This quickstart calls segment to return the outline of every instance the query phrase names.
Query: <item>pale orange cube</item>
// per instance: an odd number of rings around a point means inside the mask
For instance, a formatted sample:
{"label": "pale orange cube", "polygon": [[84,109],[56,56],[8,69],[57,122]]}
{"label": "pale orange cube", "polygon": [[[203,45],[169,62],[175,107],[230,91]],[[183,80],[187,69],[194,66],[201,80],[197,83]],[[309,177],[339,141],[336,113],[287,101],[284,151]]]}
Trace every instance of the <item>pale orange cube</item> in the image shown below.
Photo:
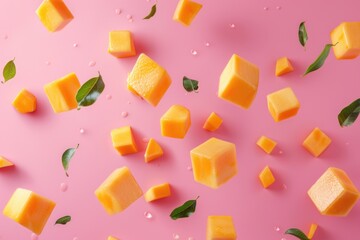
{"label": "pale orange cube", "polygon": [[315,234],[316,231],[318,227],[318,225],[313,223],[314,224],[311,224],[309,231],[307,235],[307,237],[311,240]]}
{"label": "pale orange cube", "polygon": [[22,89],[15,98],[12,103],[12,104],[17,111],[21,113],[30,113],[35,111],[37,106],[37,101],[35,96],[31,93],[25,89]]}
{"label": "pale orange cube", "polygon": [[233,220],[231,216],[208,216],[207,225],[207,229],[206,240],[235,240],[237,239],[237,235]]}
{"label": "pale orange cube", "polygon": [[221,117],[214,112],[212,112],[205,122],[203,126],[203,130],[204,129],[208,131],[214,131],[218,129],[221,125],[223,121]]}
{"label": "pale orange cube", "polygon": [[332,31],[331,32],[331,38],[332,44],[337,46],[333,46],[334,54],[337,59],[354,59],[360,55],[360,22],[343,22]]}
{"label": "pale orange cube", "polygon": [[131,32],[123,30],[124,31],[113,31],[109,32],[109,41],[108,52],[114,56],[118,58],[122,58],[134,56],[136,55],[136,51],[134,45],[133,36]]}
{"label": "pale orange cube", "polygon": [[267,97],[268,109],[275,122],[278,122],[287,119],[296,115],[300,107],[300,104],[295,94],[290,87],[287,87],[267,95]]}
{"label": "pale orange cube", "polygon": [[215,189],[219,187],[228,181],[237,174],[237,168],[236,149],[235,144],[222,140],[215,138],[210,138],[210,139],[191,150],[190,154],[191,158],[194,177],[195,181],[202,184]]}
{"label": "pale orange cube", "polygon": [[162,155],[163,157],[163,151],[161,147],[156,141],[155,139],[151,138],[150,138],[148,143],[147,146],[144,156],[145,162],[149,162],[161,157]]}
{"label": "pale orange cube", "polygon": [[277,60],[276,65],[275,75],[277,76],[281,76],[285,74],[293,71],[294,70],[292,65],[290,61],[287,57],[282,57]]}
{"label": "pale orange cube", "polygon": [[190,26],[192,22],[200,10],[201,10],[202,6],[201,4],[191,0],[179,0],[175,12],[172,19],[186,26]]}
{"label": "pale orange cube", "polygon": [[268,154],[270,154],[276,146],[278,144],[275,141],[265,136],[261,136],[258,140],[256,144],[263,150]]}
{"label": "pale orange cube", "polygon": [[107,240],[121,240],[113,236],[109,236]]}
{"label": "pale orange cube", "polygon": [[222,73],[220,77],[218,92],[218,97],[225,100],[247,109],[250,107],[257,93],[259,78],[259,68],[255,65],[244,59],[235,54],[233,54],[231,58]]}
{"label": "pale orange cube", "polygon": [[315,128],[307,137],[304,141],[303,144],[304,148],[308,150],[313,156],[317,157],[321,155],[329,146],[331,143],[331,139],[323,132],[318,128]]}
{"label": "pale orange cube", "polygon": [[162,137],[163,136],[175,138],[180,138],[180,139],[184,138],[187,132],[191,125],[191,121],[190,112],[188,109],[183,106],[179,105],[173,105],[164,113],[160,120],[161,130]]}
{"label": "pale orange cube", "polygon": [[129,126],[119,128],[111,130],[111,135],[113,147],[117,150],[120,155],[125,155],[138,152],[135,140],[133,136],[131,127]]}
{"label": "pale orange cube", "polygon": [[261,183],[264,188],[268,188],[270,186],[275,182],[275,178],[269,166],[267,166],[260,172],[259,177]]}
{"label": "pale orange cube", "polygon": [[34,233],[38,235],[42,233],[43,229],[47,222],[47,221],[55,207],[56,203],[52,201],[29,190],[17,188],[6,205],[3,211],[3,214],[18,223],[27,228]]}
{"label": "pale orange cube", "polygon": [[127,167],[123,167],[117,169],[111,173],[101,185],[96,189],[95,194],[101,204],[109,215],[112,215],[123,211],[127,208],[143,195],[143,193],[135,178]]}
{"label": "pale orange cube", "polygon": [[145,199],[147,202],[151,202],[160,199],[165,198],[171,196],[171,188],[169,183],[162,183],[164,184],[157,185],[150,188],[144,195]]}
{"label": "pale orange cube", "polygon": [[11,167],[9,166],[14,166],[14,164],[7,159],[1,156],[0,157],[0,168]]}

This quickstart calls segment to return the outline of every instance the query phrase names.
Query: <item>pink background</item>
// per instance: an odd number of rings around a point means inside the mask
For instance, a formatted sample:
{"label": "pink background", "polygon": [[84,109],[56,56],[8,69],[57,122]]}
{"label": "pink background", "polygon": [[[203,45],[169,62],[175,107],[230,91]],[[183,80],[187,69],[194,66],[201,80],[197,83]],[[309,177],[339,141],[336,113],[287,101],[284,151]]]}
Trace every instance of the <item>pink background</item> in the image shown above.
{"label": "pink background", "polygon": [[[43,27],[35,13],[41,1],[1,0],[0,5],[0,67],[15,56],[18,73],[15,78],[0,87],[0,154],[17,164],[15,168],[0,169],[0,210],[4,207],[14,190],[19,187],[27,188],[56,201],[57,205],[40,238],[45,240],[104,239],[111,234],[124,240],[153,239],[173,239],[173,234],[178,234],[181,239],[205,239],[207,215],[233,215],[239,239],[281,239],[285,230],[291,227],[300,228],[307,232],[310,224],[316,222],[320,227],[314,239],[356,239],[359,234],[360,206],[356,205],[346,218],[321,216],[306,194],[309,188],[329,166],[343,168],[360,188],[360,163],[358,157],[359,123],[343,129],[338,125],[337,114],[345,106],[359,97],[359,60],[337,61],[331,52],[323,68],[305,77],[300,76],[330,40],[329,32],[343,21],[359,21],[358,12],[360,5],[358,0],[328,1],[243,0],[211,1],[202,0],[203,8],[191,26],[187,28],[171,20],[177,1],[159,0],[157,16],[147,21],[143,20],[154,2],[142,0],[65,1],[76,18],[60,32],[50,33]],[[126,91],[126,77],[137,58],[117,59],[107,53],[108,31],[130,29],[134,34],[137,53],[144,52],[165,68],[173,79],[173,83],[156,109]],[[129,166],[144,191],[153,185],[168,181],[173,187],[173,194],[170,198],[149,204],[141,198],[125,211],[114,216],[108,216],[94,195],[94,191],[113,170],[122,166]],[[193,181],[189,151],[212,136],[234,142],[237,148],[239,171],[237,176],[216,191]],[[60,114],[54,114],[43,91],[43,85],[74,71],[82,83],[101,72],[106,85],[104,92],[93,106]],[[258,94],[250,110],[245,110],[219,99],[216,93],[220,73],[234,52],[259,66],[261,70]],[[266,94],[290,85],[301,103],[301,109],[296,117],[279,123],[274,122],[267,110]],[[173,104],[181,104],[191,109],[192,125],[184,140],[164,138],[160,134],[159,118]],[[142,150],[138,153],[121,158],[111,146],[110,130],[130,124],[135,131],[136,139]],[[318,160],[311,156],[300,144],[314,127],[319,127],[331,137],[334,143]],[[23,116],[13,109],[11,101],[23,87],[36,94],[38,101],[38,112]],[[0,219],[0,240],[30,239],[32,233],[1,214]],[[166,156],[149,164],[144,164],[143,155],[146,144],[141,140],[145,137],[157,139],[164,149]],[[196,213],[189,218],[173,221],[168,216],[173,208],[200,195]],[[274,76],[275,60],[285,55],[292,60],[296,71],[280,78]],[[256,176],[266,164],[273,168],[277,182],[265,191],[261,186]],[[203,122],[213,110],[223,117],[224,123],[216,133],[209,133],[202,129]],[[262,134],[277,140],[279,146],[272,155],[267,155],[254,144]],[[66,148],[75,147],[79,142],[80,146],[70,165],[69,178],[65,176],[61,163],[61,155]],[[187,94],[182,87],[183,75],[200,80],[199,94]],[[309,38],[306,52],[297,40],[298,24],[306,20]],[[62,215],[71,215],[73,220],[65,226],[52,224]],[[59,190],[61,182],[69,185],[67,192]],[[145,211],[152,212],[153,219],[144,218]],[[120,114],[125,111],[129,113],[126,119]],[[127,15],[133,16],[133,22],[128,22]],[[191,54],[192,48],[199,53],[195,56]],[[96,61],[96,66],[89,66],[90,61]],[[116,9],[122,9],[121,15],[116,14]]]}

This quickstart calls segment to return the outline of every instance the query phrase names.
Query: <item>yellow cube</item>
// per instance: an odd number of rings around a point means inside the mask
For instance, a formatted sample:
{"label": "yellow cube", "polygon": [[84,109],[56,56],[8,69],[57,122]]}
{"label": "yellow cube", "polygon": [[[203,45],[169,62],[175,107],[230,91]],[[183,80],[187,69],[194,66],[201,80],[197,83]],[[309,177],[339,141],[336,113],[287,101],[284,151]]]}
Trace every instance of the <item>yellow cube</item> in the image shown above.
{"label": "yellow cube", "polygon": [[111,31],[109,34],[109,41],[108,52],[114,56],[120,58],[130,57],[136,55],[132,33],[129,31]]}
{"label": "yellow cube", "polygon": [[163,96],[171,84],[171,79],[166,70],[159,65],[154,61],[146,55],[142,53],[138,58],[132,70],[127,79],[128,88],[130,91],[143,98],[149,103],[154,106],[157,106]]}
{"label": "yellow cube", "polygon": [[190,154],[192,163],[193,172],[195,181],[215,189],[219,187],[225,183],[237,174],[237,166],[236,151],[235,144],[215,138],[210,138],[210,139],[191,150]]}
{"label": "yellow cube", "polygon": [[148,142],[146,150],[144,155],[145,161],[145,162],[149,162],[154,160],[162,156],[163,155],[163,151],[161,147],[155,140],[156,139],[150,138],[149,142]]}
{"label": "yellow cube", "polygon": [[331,143],[331,139],[323,132],[318,128],[315,128],[308,136],[305,140],[304,139],[303,145],[313,156],[317,157],[323,153],[328,147]]}
{"label": "yellow cube", "polygon": [[107,240],[119,240],[119,239],[113,236],[109,236]]}
{"label": "yellow cube", "polygon": [[187,132],[191,125],[190,111],[186,108],[180,105],[174,105],[169,108],[167,112],[164,113],[160,120],[161,130],[162,137],[163,136],[175,138],[180,138],[180,139],[184,138]]}
{"label": "yellow cube", "polygon": [[27,228],[37,235],[40,235],[44,227],[56,204],[52,201],[29,190],[17,188],[6,205],[3,211],[3,214],[18,223]]}
{"label": "yellow cube", "polygon": [[270,154],[276,146],[278,144],[275,141],[265,136],[261,136],[257,142],[256,144],[263,150],[268,154]]}
{"label": "yellow cube", "polygon": [[338,59],[352,59],[358,57],[360,54],[360,22],[344,22],[337,26],[331,33],[331,40],[333,45],[337,44],[333,48],[335,57]]}
{"label": "yellow cube", "polygon": [[146,201],[149,202],[168,197],[171,195],[171,191],[170,184],[168,183],[162,183],[164,184],[157,185],[152,187],[146,192],[144,196]]}
{"label": "yellow cube", "polygon": [[251,63],[235,54],[234,53],[226,66],[221,75],[220,78],[218,93],[218,97],[233,103],[246,109],[250,107],[256,95],[258,87],[259,75],[259,70],[257,66]]}
{"label": "yellow cube", "polygon": [[356,187],[348,176],[343,170],[337,168],[329,167],[325,172],[311,187],[308,191],[309,196],[321,214],[325,215],[340,216],[346,216],[359,199],[360,193]]}
{"label": "yellow cube", "polygon": [[138,152],[137,148],[132,132],[132,130],[130,126],[125,126],[111,131],[111,135],[113,147],[117,150],[120,155],[124,155],[134,153]]}
{"label": "yellow cube", "polygon": [[35,111],[36,109],[37,104],[36,97],[31,93],[25,89],[22,89],[18,94],[14,100],[13,100],[12,104],[17,111],[21,113],[30,113]]}
{"label": "yellow cube", "polygon": [[288,87],[272,93],[268,95],[267,96],[268,109],[275,122],[278,122],[287,119],[296,115],[300,107],[300,104],[297,98],[294,93],[290,87]]}
{"label": "yellow cube", "polygon": [[237,236],[232,217],[230,216],[208,216],[207,225],[207,233],[206,240],[236,240]]}
{"label": "yellow cube", "polygon": [[212,112],[205,122],[203,126],[203,129],[210,131],[214,131],[218,129],[221,125],[223,121],[221,117],[214,112]]}
{"label": "yellow cube", "polygon": [[270,166],[266,166],[261,172],[259,175],[259,178],[263,187],[266,188],[267,188],[272,185],[275,181],[275,177],[274,177],[270,168],[268,167]]}
{"label": "yellow cube", "polygon": [[11,167],[9,166],[14,166],[14,164],[5,158],[1,156],[0,157],[0,168]]}
{"label": "yellow cube", "polygon": [[318,227],[318,225],[313,223],[314,224],[311,224],[309,231],[307,235],[307,237],[311,240],[313,237]]}
{"label": "yellow cube", "polygon": [[294,70],[292,65],[290,61],[287,57],[281,57],[283,58],[279,58],[276,63],[276,69],[275,74],[276,76],[280,76],[293,71]]}
{"label": "yellow cube", "polygon": [[49,101],[55,113],[59,113],[71,110],[77,108],[78,105],[76,99],[76,94],[80,87],[80,83],[75,73],[71,73],[59,79],[45,85],[44,89]]}
{"label": "yellow cube", "polygon": [[188,0],[180,0],[177,5],[175,12],[172,19],[186,26],[190,26],[190,25],[202,7],[202,5],[194,1]]}
{"label": "yellow cube", "polygon": [[74,17],[70,11],[62,0],[44,0],[41,4],[36,11],[37,14],[39,18],[42,23],[47,29],[48,31],[53,32],[63,29]]}
{"label": "yellow cube", "polygon": [[127,208],[138,199],[142,196],[143,193],[140,187],[130,171],[127,167],[123,167],[117,169],[111,173],[103,183],[96,189],[95,194],[98,199],[108,214],[111,215],[124,211]]}

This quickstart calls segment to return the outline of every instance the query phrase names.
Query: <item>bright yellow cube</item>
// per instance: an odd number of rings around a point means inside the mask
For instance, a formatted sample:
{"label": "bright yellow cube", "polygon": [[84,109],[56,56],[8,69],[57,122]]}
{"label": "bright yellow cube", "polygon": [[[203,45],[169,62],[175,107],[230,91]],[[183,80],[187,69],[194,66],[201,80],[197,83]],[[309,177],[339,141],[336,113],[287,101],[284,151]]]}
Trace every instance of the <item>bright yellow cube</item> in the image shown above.
{"label": "bright yellow cube", "polygon": [[329,167],[325,172],[311,187],[308,191],[309,196],[321,214],[325,215],[340,216],[346,216],[350,211],[359,199],[360,193],[356,187],[346,173],[342,170],[334,167]]}
{"label": "bright yellow cube", "polygon": [[42,23],[47,29],[48,31],[53,32],[58,31],[62,29],[74,18],[72,14],[65,4],[62,0],[44,0],[41,4],[36,11],[37,14],[39,18]]}
{"label": "bright yellow cube", "polygon": [[171,188],[169,183],[162,183],[164,184],[157,185],[150,188],[144,195],[145,199],[147,202],[151,202],[156,200],[168,197],[171,195]]}
{"label": "bright yellow cube", "polygon": [[307,235],[307,237],[311,240],[313,237],[318,227],[318,225],[313,223],[314,224],[311,224],[309,231]]}
{"label": "bright yellow cube", "polygon": [[272,185],[275,181],[275,177],[274,177],[272,172],[268,165],[260,172],[259,177],[261,183],[264,188],[267,188]]}
{"label": "bright yellow cube", "polygon": [[207,233],[206,240],[236,240],[237,236],[235,228],[232,217],[230,216],[208,216],[207,225]]}
{"label": "bright yellow cube", "polygon": [[221,117],[214,112],[212,112],[205,122],[203,126],[203,129],[210,131],[214,131],[218,129],[221,125],[223,121]]}
{"label": "bright yellow cube", "polygon": [[191,0],[180,0],[177,5],[175,12],[172,19],[186,26],[190,26],[192,22],[200,10],[201,10],[202,6],[201,4]]}
{"label": "bright yellow cube", "polygon": [[287,119],[296,115],[300,107],[300,104],[295,94],[290,87],[285,88],[272,93],[268,95],[267,96],[268,109],[275,122],[278,122]]}
{"label": "bright yellow cube", "polygon": [[231,58],[222,73],[220,77],[218,92],[218,97],[225,100],[233,103],[246,109],[250,107],[256,95],[258,87],[259,75],[259,68],[255,65],[244,59],[235,54],[233,54]]}
{"label": "bright yellow cube", "polygon": [[166,70],[159,65],[154,61],[146,55],[142,53],[138,58],[132,70],[127,79],[128,88],[130,91],[143,98],[149,103],[154,106],[157,106],[171,84],[171,79]]}
{"label": "bright yellow cube", "polygon": [[131,32],[129,31],[111,31],[109,34],[109,41],[108,52],[114,56],[120,58],[130,57],[136,55],[136,51],[134,45],[133,37]]}
{"label": "bright yellow cube", "polygon": [[280,76],[293,71],[294,70],[292,65],[290,61],[287,57],[281,57],[283,58],[279,58],[276,63],[276,67],[275,74],[276,76]]}
{"label": "bright yellow cube", "polygon": [[331,139],[323,132],[318,128],[316,128],[307,136],[308,137],[304,140],[303,145],[313,156],[317,157],[323,153],[328,147],[331,143]]}
{"label": "bright yellow cube", "polygon": [[268,154],[270,154],[276,146],[278,144],[275,141],[265,136],[261,136],[258,140],[256,144],[263,150]]}
{"label": "bright yellow cube", "polygon": [[180,105],[174,105],[169,108],[167,112],[164,113],[160,120],[161,130],[162,137],[163,136],[175,138],[180,138],[180,139],[184,138],[187,132],[191,125],[190,111],[186,108]]}
{"label": "bright yellow cube", "polygon": [[111,131],[111,135],[113,147],[117,150],[120,155],[124,155],[134,153],[138,152],[137,148],[134,137],[133,138],[132,130],[130,126],[125,126]]}
{"label": "bright yellow cube", "polygon": [[21,113],[30,113],[35,111],[36,110],[37,102],[36,97],[31,93],[25,89],[22,89],[18,94],[14,100],[13,100],[12,104],[17,111]]}
{"label": "bright yellow cube", "polygon": [[27,228],[37,235],[40,235],[44,227],[56,204],[52,201],[29,190],[19,188],[15,190],[15,191],[8,202],[3,211],[3,214],[18,223]]}
{"label": "bright yellow cube", "polygon": [[338,59],[352,59],[358,57],[360,54],[360,22],[344,22],[337,26],[331,33],[331,40],[333,45],[337,44],[333,48],[335,57]]}
{"label": "bright yellow cube", "polygon": [[14,164],[5,158],[1,156],[0,157],[0,168],[11,167],[9,166],[14,166]]}
{"label": "bright yellow cube", "polygon": [[119,239],[113,236],[109,236],[107,240],[119,240]]}
{"label": "bright yellow cube", "polygon": [[44,89],[49,101],[55,113],[59,113],[71,110],[77,108],[78,106],[76,99],[76,95],[81,85],[75,73],[71,73],[59,79],[45,85]]}
{"label": "bright yellow cube", "polygon": [[111,215],[124,211],[127,208],[138,199],[142,196],[143,193],[140,187],[130,171],[127,167],[123,167],[117,169],[111,173],[103,183],[96,189],[95,194],[98,199],[108,214]]}
{"label": "bright yellow cube", "polygon": [[144,156],[145,160],[145,162],[149,162],[154,160],[162,156],[163,155],[163,151],[161,147],[156,141],[155,139],[151,138],[150,138],[148,143],[147,146]]}
{"label": "bright yellow cube", "polygon": [[215,138],[210,138],[210,139],[191,150],[190,154],[192,163],[193,172],[195,181],[215,189],[219,187],[228,181],[237,174],[237,168],[236,149],[235,144]]}

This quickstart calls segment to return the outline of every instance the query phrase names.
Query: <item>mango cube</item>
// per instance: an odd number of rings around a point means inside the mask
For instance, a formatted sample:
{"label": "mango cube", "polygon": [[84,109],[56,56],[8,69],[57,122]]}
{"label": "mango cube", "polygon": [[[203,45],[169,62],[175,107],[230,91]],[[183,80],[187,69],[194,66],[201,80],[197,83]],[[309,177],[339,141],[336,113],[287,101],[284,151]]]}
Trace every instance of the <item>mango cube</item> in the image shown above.
{"label": "mango cube", "polygon": [[220,77],[219,87],[218,92],[218,97],[233,103],[246,109],[250,107],[256,95],[258,87],[259,75],[259,70],[257,66],[251,63],[235,54],[233,54],[231,58],[222,73]]}
{"label": "mango cube", "polygon": [[0,168],[11,167],[9,166],[14,166],[14,164],[5,158],[1,156],[0,157]]}
{"label": "mango cube", "polygon": [[27,228],[37,235],[40,235],[44,227],[56,204],[52,201],[33,192],[29,190],[19,188],[15,190],[15,191],[8,202],[3,211],[3,214],[18,223]]}
{"label": "mango cube", "polygon": [[113,147],[117,150],[120,155],[124,155],[134,153],[138,152],[137,148],[132,132],[132,130],[130,126],[125,126],[111,131],[111,135]]}
{"label": "mango cube", "polygon": [[352,59],[358,57],[360,54],[360,22],[344,22],[337,26],[331,33],[331,38],[332,44],[337,46],[333,46],[334,54],[337,59]]}
{"label": "mango cube", "polygon": [[236,240],[237,236],[235,228],[232,217],[230,216],[208,216],[207,225],[207,233],[206,240]]}
{"label": "mango cube", "polygon": [[190,111],[186,108],[180,105],[174,105],[169,108],[167,112],[164,113],[160,120],[161,130],[162,137],[163,136],[175,138],[184,138],[191,124]]}
{"label": "mango cube", "polygon": [[331,139],[323,132],[318,128],[315,128],[308,136],[305,140],[304,139],[303,145],[313,156],[317,157],[323,153],[328,147],[331,143]]}
{"label": "mango cube", "polygon": [[180,0],[177,5],[175,12],[172,19],[186,26],[190,26],[192,22],[202,7],[202,5],[194,1],[190,0]]}
{"label": "mango cube", "polygon": [[162,183],[164,184],[157,185],[152,187],[146,192],[144,196],[146,201],[149,202],[168,197],[171,195],[171,191],[170,184],[168,183]]}
{"label": "mango cube", "polygon": [[276,69],[275,74],[276,76],[280,76],[293,71],[294,70],[292,65],[290,61],[287,57],[281,57],[283,58],[279,58],[276,63]]}
{"label": "mango cube", "polygon": [[109,34],[109,41],[108,52],[114,56],[120,58],[130,57],[136,55],[132,33],[129,31],[111,31]]}
{"label": "mango cube", "polygon": [[278,144],[275,141],[265,136],[261,136],[257,142],[256,144],[263,150],[268,154],[270,154],[276,146]]}
{"label": "mango cube", "polygon": [[261,172],[259,175],[259,178],[263,187],[266,188],[267,188],[272,185],[275,181],[275,179],[270,168],[267,165]]}
{"label": "mango cube", "polygon": [[191,156],[193,172],[195,181],[215,189],[219,187],[225,183],[237,174],[237,166],[236,151],[235,144],[215,138],[210,138],[210,139],[191,150],[190,154]]}
{"label": "mango cube", "polygon": [[315,233],[317,229],[318,225],[313,223],[314,224],[311,224],[309,231],[307,235],[307,237],[311,240],[315,234]]}
{"label": "mango cube", "polygon": [[41,4],[36,11],[37,14],[39,18],[42,23],[47,29],[48,31],[53,32],[58,31],[62,29],[74,18],[72,14],[65,4],[62,0],[44,0]]}
{"label": "mango cube", "polygon": [[297,98],[294,93],[290,87],[285,88],[272,93],[268,95],[267,96],[268,109],[275,122],[278,122],[287,119],[296,115],[300,107],[300,104]]}
{"label": "mango cube", "polygon": [[221,117],[214,112],[212,112],[205,122],[203,126],[203,129],[210,131],[214,131],[218,129],[221,125],[223,121]]}
{"label": "mango cube", "polygon": [[348,176],[343,170],[336,168],[330,166],[325,172],[311,187],[308,191],[309,196],[321,214],[325,215],[338,216],[346,216],[359,199],[360,193]]}
{"label": "mango cube", "polygon": [[113,236],[109,236],[107,240],[119,240],[119,239]]}
{"label": "mango cube", "polygon": [[30,113],[35,111],[37,103],[36,98],[34,95],[25,89],[22,89],[18,94],[14,100],[13,100],[12,104],[17,111],[21,113]]}
{"label": "mango cube", "polygon": [[138,58],[132,70],[127,79],[128,88],[130,91],[143,98],[149,103],[154,106],[157,106],[163,96],[171,84],[171,79],[166,70],[159,65],[154,61],[146,55],[142,53]]}
{"label": "mango cube", "polygon": [[139,198],[142,196],[143,192],[130,171],[128,167],[123,167],[117,169],[111,173],[103,183],[96,189],[95,194],[98,199],[108,214],[111,215],[121,212],[127,208]]}
{"label": "mango cube", "polygon": [[154,160],[162,156],[163,155],[163,151],[161,147],[155,140],[156,139],[150,138],[149,142],[148,142],[146,150],[144,155],[145,161],[145,162],[149,162]]}

